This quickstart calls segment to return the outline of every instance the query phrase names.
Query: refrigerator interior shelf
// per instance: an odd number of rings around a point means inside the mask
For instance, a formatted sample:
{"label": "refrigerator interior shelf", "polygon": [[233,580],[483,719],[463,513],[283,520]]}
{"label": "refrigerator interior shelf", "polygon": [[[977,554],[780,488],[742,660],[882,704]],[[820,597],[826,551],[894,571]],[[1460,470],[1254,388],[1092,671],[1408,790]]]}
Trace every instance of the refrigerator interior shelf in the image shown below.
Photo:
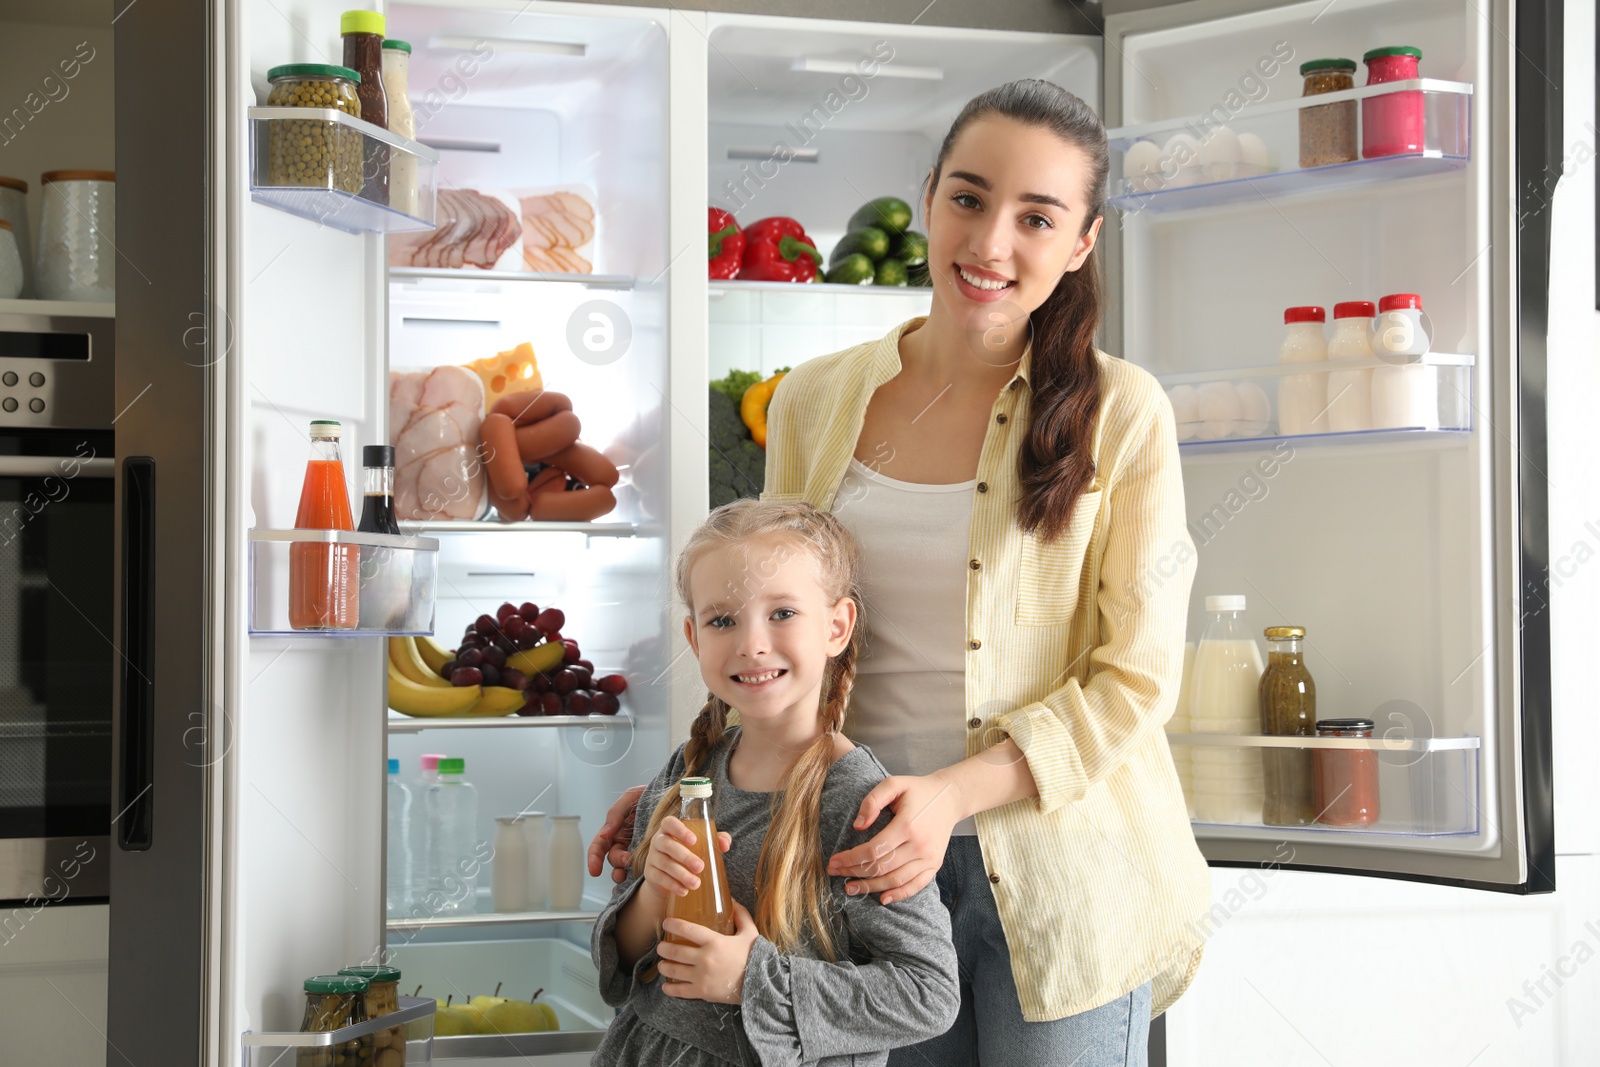
{"label": "refrigerator interior shelf", "polygon": [[0,299],[0,315],[22,315],[87,318],[115,318],[115,303],[106,302],[54,301],[48,300],[15,298],[11,299]]}
{"label": "refrigerator interior shelf", "polygon": [[634,729],[633,717],[623,711],[615,715],[595,715],[523,716],[440,718],[398,716],[392,715],[386,720],[388,732],[392,734],[413,734],[431,730],[573,727],[595,728]]}
{"label": "refrigerator interior shelf", "polygon": [[502,523],[497,521],[441,520],[415,522],[401,521],[401,529],[408,534],[527,534],[546,533],[580,533],[590,537],[634,537],[650,533],[635,523],[617,522],[553,522],[521,521],[513,523]]}
{"label": "refrigerator interior shelf", "polygon": [[389,277],[392,283],[419,286],[426,281],[440,281],[462,284],[485,282],[541,283],[548,284],[575,284],[591,289],[626,291],[633,290],[638,283],[634,277],[626,275],[563,273],[553,273],[455,268],[403,267],[390,266]]}
{"label": "refrigerator interior shelf", "polygon": [[1474,355],[1431,352],[1411,359],[1402,357],[1337,360],[1296,363],[1274,363],[1254,367],[1214,371],[1200,371],[1158,375],[1158,380],[1165,389],[1184,384],[1201,384],[1214,381],[1253,378],[1278,378],[1312,373],[1409,366],[1472,367],[1476,363]]}
{"label": "refrigerator interior shelf", "polygon": [[[406,1027],[404,1063],[411,1065],[431,1063],[436,1003],[434,999],[400,995],[397,999],[400,1005],[398,1011],[332,1031],[318,1033],[245,1031],[243,1038],[245,1067],[265,1067],[286,1062],[304,1064],[333,1064],[331,1057],[342,1051],[334,1047],[401,1026]],[[299,1050],[293,1059],[285,1059],[290,1050]],[[312,1050],[329,1050],[319,1054]],[[370,1042],[365,1050],[370,1054]]]}
{"label": "refrigerator interior shelf", "polygon": [[399,918],[386,920],[386,928],[390,933],[430,929],[452,929],[509,926],[533,923],[579,922],[593,923],[600,913],[577,910],[563,911],[498,912],[421,918]]}
{"label": "refrigerator interior shelf", "polygon": [[[1320,193],[1458,170],[1470,161],[1471,84],[1431,79],[1413,79],[1248,107],[1220,127],[1209,115],[1187,116],[1108,131],[1113,152],[1109,203],[1127,216],[1142,214],[1160,215],[1249,203],[1271,203],[1275,198]],[[1367,155],[1361,127],[1369,108],[1380,106],[1376,99],[1404,93],[1418,94],[1422,117],[1422,135],[1414,150],[1397,154]],[[1347,107],[1352,149],[1365,157],[1300,168],[1302,122],[1318,122],[1301,114],[1306,108]],[[1244,159],[1243,146],[1218,135],[1225,131],[1234,139],[1246,135],[1256,138],[1266,161]],[[1127,155],[1139,143],[1147,144],[1138,162],[1130,162]]]}
{"label": "refrigerator interior shelf", "polygon": [[751,292],[793,294],[864,295],[905,294],[921,292],[931,296],[932,291],[930,287],[861,285],[816,282],[804,283],[773,281],[752,281],[734,279],[710,281],[708,290],[711,300],[721,299],[732,293]]}
{"label": "refrigerator interior shelf", "polygon": [[[439,541],[430,537],[384,535],[337,530],[279,530],[253,529],[248,532],[250,559],[250,635],[257,636],[349,637],[383,635],[432,635],[435,606]],[[357,594],[356,626],[336,629],[303,629],[292,626],[291,587],[297,573],[322,574],[321,581],[353,583]]]}
{"label": "refrigerator interior shelf", "polygon": [[591,1052],[597,1048],[605,1032],[601,1030],[565,1031],[503,1035],[495,1034],[450,1036],[435,1039],[433,1055],[435,1061],[459,1059],[492,1059],[503,1058],[520,1061],[529,1057]]}
{"label": "refrigerator interior shelf", "polygon": [[1384,820],[1367,827],[1312,824],[1290,827],[1257,823],[1251,824],[1207,823],[1191,819],[1191,826],[1196,833],[1216,837],[1236,837],[1242,839],[1258,839],[1264,831],[1277,840],[1321,840],[1329,837],[1342,838],[1348,843],[1376,837],[1381,838],[1431,839],[1475,836],[1479,831],[1476,821],[1459,827],[1425,828],[1387,825]]}
{"label": "refrigerator interior shelf", "polygon": [[1481,747],[1481,739],[1474,736],[1433,738],[1347,737],[1315,737],[1202,733],[1168,733],[1169,744],[1199,747],[1364,750],[1388,752],[1432,752],[1477,749]]}
{"label": "refrigerator interior shelf", "polygon": [[[434,229],[439,153],[433,149],[334,108],[253,107],[248,110],[252,138],[251,195],[255,201],[347,233],[399,233]],[[291,145],[309,138],[323,162],[314,172],[297,163],[292,173],[283,159]],[[388,176],[387,190],[373,188],[378,175]]]}

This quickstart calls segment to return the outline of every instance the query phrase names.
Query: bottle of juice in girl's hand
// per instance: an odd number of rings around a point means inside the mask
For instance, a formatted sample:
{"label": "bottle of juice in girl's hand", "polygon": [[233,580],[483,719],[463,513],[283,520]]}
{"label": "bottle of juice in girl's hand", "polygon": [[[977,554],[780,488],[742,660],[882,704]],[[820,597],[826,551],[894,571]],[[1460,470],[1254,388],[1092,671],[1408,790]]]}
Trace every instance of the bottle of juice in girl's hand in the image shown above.
{"label": "bottle of juice in girl's hand", "polygon": [[[360,566],[359,546],[329,543],[295,542],[290,544],[290,626],[298,630],[354,629],[358,619]],[[297,529],[353,530],[352,516],[339,446],[341,426],[337,421],[317,420],[311,423],[311,450],[295,524]]]}
{"label": "bottle of juice in girl's hand", "polygon": [[[712,812],[712,780],[704,777],[688,777],[680,781],[681,802],[679,818],[697,838],[690,850],[706,865],[699,875],[700,885],[683,897],[673,895],[668,898],[667,916],[698,924],[728,936],[737,931],[721,849],[717,845],[717,831]],[[689,944],[669,934],[664,940],[675,943]]]}

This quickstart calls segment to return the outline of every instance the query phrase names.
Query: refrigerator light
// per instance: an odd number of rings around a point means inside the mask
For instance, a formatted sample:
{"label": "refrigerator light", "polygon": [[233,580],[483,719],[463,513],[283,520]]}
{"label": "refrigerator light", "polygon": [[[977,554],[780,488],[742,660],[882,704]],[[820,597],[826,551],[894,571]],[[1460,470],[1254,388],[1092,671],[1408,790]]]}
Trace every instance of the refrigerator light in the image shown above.
{"label": "refrigerator light", "polygon": [[495,37],[477,37],[446,35],[435,35],[428,41],[428,50],[433,51],[473,51],[478,44],[487,43],[502,50],[534,54],[569,56],[583,58],[587,53],[587,44],[577,43]]}
{"label": "refrigerator light", "polygon": [[[790,69],[801,72],[832,74],[860,74],[859,61],[836,60],[802,57],[794,60]],[[885,63],[879,66],[874,76],[933,81],[944,80],[944,68],[937,67],[897,65]]]}

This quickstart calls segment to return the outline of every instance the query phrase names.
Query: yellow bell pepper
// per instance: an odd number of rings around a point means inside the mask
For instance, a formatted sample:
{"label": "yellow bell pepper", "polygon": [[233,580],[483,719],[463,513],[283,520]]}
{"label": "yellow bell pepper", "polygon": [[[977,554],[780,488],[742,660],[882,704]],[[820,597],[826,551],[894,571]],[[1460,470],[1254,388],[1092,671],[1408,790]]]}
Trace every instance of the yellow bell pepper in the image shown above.
{"label": "yellow bell pepper", "polygon": [[750,430],[755,443],[765,449],[767,434],[767,410],[778,383],[785,377],[785,373],[781,372],[750,387],[743,396],[740,407],[741,419]]}

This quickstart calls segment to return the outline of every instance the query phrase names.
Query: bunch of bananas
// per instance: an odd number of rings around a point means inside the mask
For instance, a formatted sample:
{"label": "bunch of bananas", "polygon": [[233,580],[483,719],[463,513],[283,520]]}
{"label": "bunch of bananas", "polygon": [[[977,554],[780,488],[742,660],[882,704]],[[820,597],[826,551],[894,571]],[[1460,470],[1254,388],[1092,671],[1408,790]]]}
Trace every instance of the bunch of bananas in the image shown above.
{"label": "bunch of bananas", "polygon": [[[498,686],[455,686],[438,673],[453,657],[429,638],[425,637],[392,637],[388,639],[388,704],[393,710],[412,717],[500,717],[514,713],[524,706],[525,694],[521,690]],[[561,664],[564,650],[559,643],[547,643],[509,657],[508,664],[528,674],[552,670]]]}

